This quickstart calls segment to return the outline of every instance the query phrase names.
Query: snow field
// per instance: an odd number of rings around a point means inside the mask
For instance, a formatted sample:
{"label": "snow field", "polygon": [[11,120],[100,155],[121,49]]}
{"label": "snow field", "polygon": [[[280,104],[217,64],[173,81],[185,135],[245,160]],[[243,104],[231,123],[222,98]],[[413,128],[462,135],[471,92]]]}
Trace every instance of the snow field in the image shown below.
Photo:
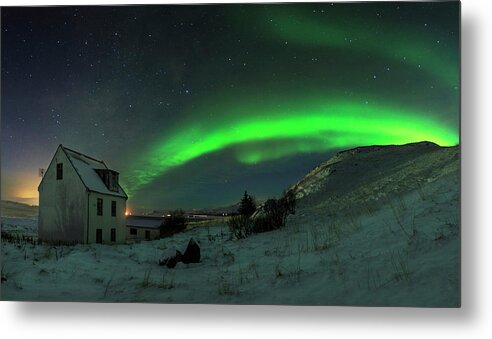
{"label": "snow field", "polygon": [[[447,175],[405,194],[384,198],[378,210],[367,206],[358,206],[335,216],[321,207],[311,208],[300,207],[297,214],[289,218],[286,228],[237,240],[231,239],[226,225],[206,226],[195,228],[169,238],[126,245],[99,245],[51,246],[2,242],[2,275],[8,280],[1,284],[2,300],[40,300],[118,302],[268,304],[321,305],[410,306],[457,307],[460,303],[460,247],[458,178],[454,175]],[[191,236],[200,242],[202,261],[197,264],[180,264],[174,269],[158,266],[158,260],[176,248],[183,250]],[[35,221],[24,219],[2,219],[2,231],[35,232]]]}

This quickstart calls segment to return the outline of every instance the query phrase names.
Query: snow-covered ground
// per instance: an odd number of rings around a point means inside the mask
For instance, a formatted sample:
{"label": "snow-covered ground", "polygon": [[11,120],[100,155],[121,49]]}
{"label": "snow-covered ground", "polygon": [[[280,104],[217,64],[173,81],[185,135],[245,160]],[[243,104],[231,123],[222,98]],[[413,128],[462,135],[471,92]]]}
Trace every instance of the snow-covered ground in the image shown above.
{"label": "snow-covered ground", "polygon": [[[296,215],[289,218],[285,229],[254,235],[242,240],[231,240],[226,225],[197,227],[169,238],[126,245],[83,245],[54,247],[43,245],[2,243],[2,276],[6,278],[1,287],[1,299],[6,300],[48,300],[118,302],[274,304],[455,307],[460,305],[460,255],[459,176],[456,171],[442,171],[417,187],[386,194],[379,198],[378,207],[363,206],[358,209],[337,209],[335,213],[329,213],[325,205],[300,203]],[[176,248],[183,250],[191,236],[201,244],[202,262],[195,264],[178,264],[175,269],[158,266],[158,260]],[[2,218],[2,231],[32,232],[36,228],[33,219]]]}
{"label": "snow-covered ground", "polygon": [[[257,235],[238,241],[229,240],[228,228],[217,226],[197,228],[170,238],[129,245],[84,245],[53,247],[41,245],[2,243],[2,271],[7,280],[1,286],[2,300],[46,300],[123,301],[195,303],[372,305],[453,306],[459,305],[459,230],[457,210],[457,193],[436,184],[429,186],[429,194],[439,191],[439,199],[429,204],[416,192],[407,195],[402,202],[401,211],[390,208],[350,221],[347,228],[347,220],[334,220],[328,225],[319,220],[307,225],[292,223],[285,229]],[[197,264],[180,264],[174,269],[157,266],[158,260],[172,248],[184,248],[190,236],[196,238],[201,244],[202,262]],[[32,219],[7,219],[5,229],[11,229],[16,221],[20,228],[32,230]],[[409,238],[404,232],[411,233],[414,222],[417,233]],[[405,232],[398,226],[397,217],[403,225]]]}
{"label": "snow-covered ground", "polygon": [[1,217],[1,231],[7,231],[13,234],[17,234],[15,233],[31,236],[37,236],[37,218],[27,218],[5,217]]}

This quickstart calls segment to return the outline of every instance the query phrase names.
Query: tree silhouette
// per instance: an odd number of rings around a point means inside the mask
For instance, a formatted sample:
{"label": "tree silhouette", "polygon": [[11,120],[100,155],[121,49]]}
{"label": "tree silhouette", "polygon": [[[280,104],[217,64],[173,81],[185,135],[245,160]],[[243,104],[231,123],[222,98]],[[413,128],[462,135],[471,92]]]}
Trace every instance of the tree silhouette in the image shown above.
{"label": "tree silhouette", "polygon": [[255,201],[253,197],[249,195],[247,191],[245,191],[243,197],[240,202],[240,205],[238,209],[239,214],[243,215],[244,216],[251,216],[256,210],[256,205]]}

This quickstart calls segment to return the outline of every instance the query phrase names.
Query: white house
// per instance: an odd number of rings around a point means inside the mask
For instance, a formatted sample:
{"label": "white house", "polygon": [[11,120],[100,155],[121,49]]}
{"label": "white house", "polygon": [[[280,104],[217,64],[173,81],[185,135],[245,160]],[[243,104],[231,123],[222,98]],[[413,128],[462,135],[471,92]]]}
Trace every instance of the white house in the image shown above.
{"label": "white house", "polygon": [[126,229],[125,216],[127,195],[119,184],[118,179],[119,173],[108,168],[104,162],[78,152],[59,145],[51,162],[38,188],[39,194],[39,224],[38,235],[40,240],[46,242],[79,243],[123,243],[126,238]]}

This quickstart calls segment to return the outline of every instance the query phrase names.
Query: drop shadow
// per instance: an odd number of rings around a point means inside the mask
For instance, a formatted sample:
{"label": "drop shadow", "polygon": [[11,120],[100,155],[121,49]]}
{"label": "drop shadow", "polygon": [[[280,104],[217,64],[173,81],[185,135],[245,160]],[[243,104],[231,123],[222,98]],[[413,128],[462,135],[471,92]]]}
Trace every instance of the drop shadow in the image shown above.
{"label": "drop shadow", "polygon": [[478,177],[474,175],[479,163],[479,137],[476,132],[480,124],[477,105],[478,97],[477,22],[473,17],[463,17],[461,24],[461,124],[460,128],[462,157],[461,204],[461,242],[462,308],[456,309],[386,308],[340,307],[316,307],[209,305],[143,304],[61,303],[12,302],[11,312],[28,321],[31,319],[62,322],[82,318],[91,321],[91,325],[109,321],[124,322],[144,321],[190,325],[231,322],[255,322],[255,324],[285,324],[286,321],[301,322],[305,324],[315,323],[332,324],[351,324],[355,321],[360,324],[405,324],[414,323],[434,325],[456,323],[463,324],[472,321],[477,312],[478,292],[477,264],[478,260],[477,238],[478,212],[477,196],[479,188]]}

